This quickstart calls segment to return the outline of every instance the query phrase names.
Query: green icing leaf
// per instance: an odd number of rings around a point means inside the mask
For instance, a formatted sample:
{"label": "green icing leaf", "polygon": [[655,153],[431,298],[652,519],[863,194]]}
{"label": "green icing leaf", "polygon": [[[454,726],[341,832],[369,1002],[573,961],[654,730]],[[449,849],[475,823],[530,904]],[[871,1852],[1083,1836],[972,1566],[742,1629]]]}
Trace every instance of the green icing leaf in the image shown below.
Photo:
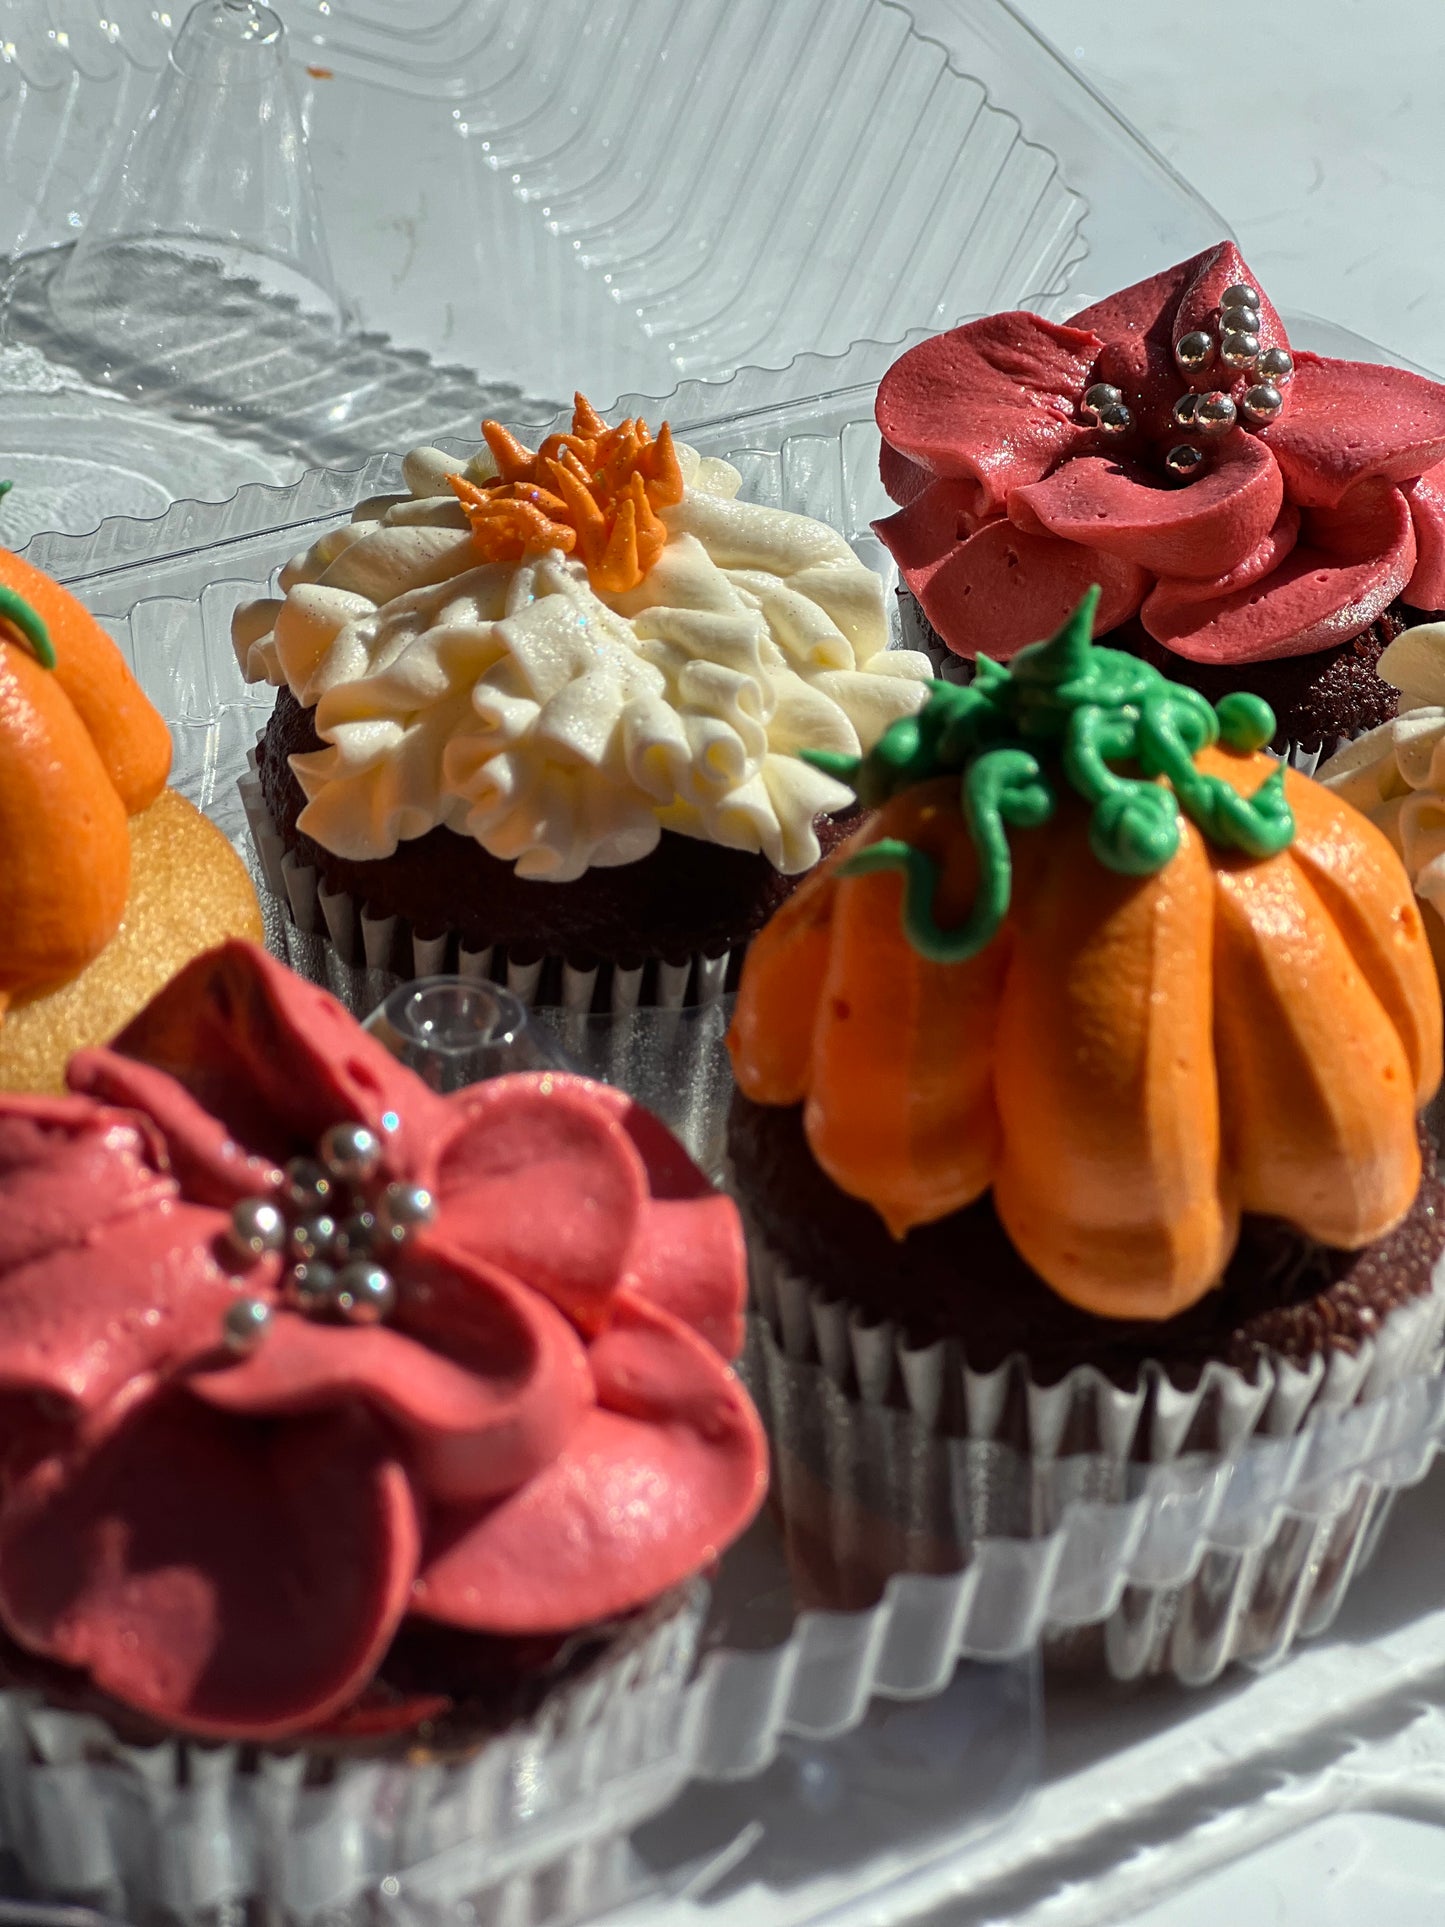
{"label": "green icing leaf", "polygon": [[1251,797],[1242,797],[1224,779],[1199,771],[1194,758],[1217,741],[1242,752],[1260,750],[1274,737],[1275,717],[1265,700],[1244,692],[1228,695],[1214,708],[1197,692],[1169,681],[1149,663],[1091,641],[1100,590],[1093,586],[1054,636],[1020,651],[1006,667],[980,655],[973,683],[961,686],[934,681],[923,710],[892,725],[861,760],[828,752],[803,752],[810,763],[854,787],[862,804],[873,809],[914,784],[946,776],[961,777],[961,804],[980,863],[975,906],[961,925],[947,930],[936,919],[939,866],[930,855],[898,839],[885,839],[854,854],[840,867],[851,876],[896,868],[905,875],[904,924],[911,944],[933,962],[959,962],[978,953],[997,933],[1011,902],[1012,864],[1007,829],[1040,827],[1054,813],[1058,774],[1091,806],[1090,846],[1099,863],[1120,874],[1143,877],[1161,870],[1179,850],[1181,810],[1213,844],[1264,859],[1288,847],[1295,830],[1280,765]]}

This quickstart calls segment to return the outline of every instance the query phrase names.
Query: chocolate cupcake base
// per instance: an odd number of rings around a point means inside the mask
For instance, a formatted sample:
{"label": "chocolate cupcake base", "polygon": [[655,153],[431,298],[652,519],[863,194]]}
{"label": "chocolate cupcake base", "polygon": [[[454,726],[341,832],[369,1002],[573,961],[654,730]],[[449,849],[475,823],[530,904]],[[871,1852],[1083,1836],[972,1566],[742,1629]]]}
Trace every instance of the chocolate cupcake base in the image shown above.
{"label": "chocolate cupcake base", "polygon": [[[298,974],[327,988],[355,1017],[366,1018],[398,984],[442,973],[500,983],[529,1007],[559,1006],[571,1012],[622,1015],[641,1006],[671,1009],[712,1003],[736,987],[748,938],[717,951],[678,952],[626,961],[539,951],[533,942],[491,943],[475,949],[454,929],[426,937],[403,915],[382,913],[374,903],[328,887],[325,878],[286,846],[269,811],[254,763],[239,787],[254,850],[253,872],[265,919],[268,946]],[[849,832],[850,822],[821,820],[817,829],[825,852]],[[785,896],[800,878],[779,878],[773,873]]]}
{"label": "chocolate cupcake base", "polygon": [[[774,1502],[796,1569],[816,1606],[858,1610],[881,1598],[897,1573],[955,1574],[936,1594],[939,1624],[912,1629],[918,1639],[948,1640],[965,1614],[1045,1642],[1056,1659],[1101,1662],[1120,1679],[1160,1673],[1203,1684],[1237,1658],[1264,1664],[1331,1620],[1396,1488],[1423,1475],[1445,1422],[1440,1343],[1445,1320],[1440,1181],[1432,1167],[1411,1219],[1367,1254],[1329,1254],[1255,1220],[1250,1247],[1269,1280],[1263,1303],[1220,1292],[1206,1314],[1150,1328],[1118,1327],[1036,1298],[1026,1267],[999,1268],[986,1223],[967,1211],[946,1222],[941,1245],[873,1241],[861,1206],[803,1167],[797,1113],[769,1113],[736,1099],[730,1134],[735,1187],[743,1196],[758,1317],[749,1375],[775,1450]],[[967,1251],[984,1325],[976,1340],[956,1312],[960,1249]],[[938,1292],[945,1260],[955,1281],[947,1302]]]}
{"label": "chocolate cupcake base", "polygon": [[[1361,634],[1333,648],[1309,654],[1224,668],[1190,661],[1153,640],[1135,619],[1100,638],[1106,645],[1139,656],[1174,681],[1196,689],[1212,703],[1235,690],[1246,689],[1265,698],[1275,711],[1277,726],[1273,747],[1311,774],[1316,763],[1344,742],[1396,716],[1400,693],[1378,676],[1376,667],[1383,650],[1407,627],[1442,619],[1440,613],[1413,609],[1397,599]],[[971,664],[947,647],[909,590],[900,586],[898,593],[905,645],[925,651],[944,680],[971,680]]]}
{"label": "chocolate cupcake base", "polygon": [[[408,977],[451,968],[503,981],[527,1002],[625,1010],[639,1003],[703,1002],[735,985],[745,947],[801,880],[780,874],[765,857],[665,831],[652,853],[632,864],[593,869],[571,883],[525,879],[470,838],[441,827],[405,843],[389,858],[354,863],[337,857],[298,829],[306,799],[287,759],[323,747],[309,712],[283,687],[241,791],[268,883],[303,933],[328,935],[343,964]],[[857,826],[857,810],[815,825],[825,857]]]}

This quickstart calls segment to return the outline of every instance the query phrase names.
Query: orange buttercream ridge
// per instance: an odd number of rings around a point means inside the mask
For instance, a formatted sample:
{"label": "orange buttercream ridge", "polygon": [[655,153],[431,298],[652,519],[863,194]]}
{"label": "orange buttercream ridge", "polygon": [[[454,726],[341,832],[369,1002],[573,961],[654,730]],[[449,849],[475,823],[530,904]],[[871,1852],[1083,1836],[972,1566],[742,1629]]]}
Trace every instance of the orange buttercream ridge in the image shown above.
{"label": "orange buttercream ridge", "polygon": [[[1218,1283],[1244,1210],[1282,1218],[1324,1244],[1356,1249],[1387,1233],[1411,1207],[1420,1172],[1414,1112],[1441,1078],[1441,1007],[1433,963],[1403,870],[1384,837],[1348,806],[1291,770],[1285,790],[1305,829],[1299,846],[1261,862],[1211,847],[1187,825],[1179,856],[1158,875],[1125,879],[1092,862],[1083,806],[1066,796],[1054,823],[1016,837],[1014,902],[999,936],[973,960],[944,966],[922,959],[902,932],[898,874],[838,874],[850,848],[837,854],[751,944],[729,1041],[740,1089],[756,1102],[803,1103],[812,1152],[840,1188],[872,1203],[899,1238],[992,1190],[1013,1244],[1061,1296],[1100,1316],[1170,1318]],[[920,824],[919,809],[946,805],[955,860],[967,864],[971,847],[953,783],[902,791],[869,821],[866,843],[902,834],[947,856],[938,825]],[[1198,762],[1246,795],[1275,767],[1267,756],[1205,750]],[[1329,879],[1343,876],[1375,915],[1363,917],[1330,900]]]}
{"label": "orange buttercream ridge", "polygon": [[[1224,698],[1218,725],[1237,741],[1200,741],[1207,713],[1193,693],[1150,684],[1142,666],[1064,632],[1008,668],[983,663],[973,692],[943,692],[853,771],[874,813],[751,943],[728,1041],[740,1090],[755,1103],[801,1106],[812,1155],[840,1189],[871,1204],[898,1239],[989,1192],[1012,1245],[1060,1297],[1100,1317],[1170,1319],[1220,1283],[1245,1212],[1282,1219],[1325,1246],[1358,1250],[1386,1234],[1409,1213],[1421,1175],[1416,1113],[1441,1083],[1443,1014],[1433,958],[1405,871],[1383,834],[1339,798],[1250,746],[1272,735],[1274,719],[1256,699]],[[1139,777],[1089,760],[1096,707],[1073,742],[1081,787],[1061,781],[1043,798],[1042,726],[1088,674],[1139,728]],[[1007,681],[1028,743],[957,746]],[[1149,729],[1161,699],[1198,746]],[[1135,841],[1111,864],[1098,851],[1122,822]],[[1174,840],[1159,856],[1140,845],[1160,827]],[[1159,809],[1161,753],[1175,797]],[[1002,884],[985,903],[986,861]]]}
{"label": "orange buttercream ridge", "polygon": [[499,423],[488,419],[481,429],[498,471],[496,481],[476,483],[454,475],[450,483],[467,513],[480,554],[488,562],[515,561],[550,548],[576,554],[586,566],[593,589],[600,594],[624,594],[638,586],[663,553],[668,532],[657,511],[682,501],[684,485],[669,426],[664,423],[655,440],[644,422],[630,418],[609,429],[580,393],[575,399],[572,433],[550,435],[533,454]]}
{"label": "orange buttercream ridge", "polygon": [[130,852],[127,817],[144,811],[163,790],[172,749],[164,722],[143,695],[114,644],[73,597],[21,559],[0,550],[0,584],[22,597],[44,622],[56,658],[53,670],[42,667],[29,645],[6,623],[0,620],[0,987],[0,1017],[11,1001],[74,977],[109,943],[119,928],[129,888]]}

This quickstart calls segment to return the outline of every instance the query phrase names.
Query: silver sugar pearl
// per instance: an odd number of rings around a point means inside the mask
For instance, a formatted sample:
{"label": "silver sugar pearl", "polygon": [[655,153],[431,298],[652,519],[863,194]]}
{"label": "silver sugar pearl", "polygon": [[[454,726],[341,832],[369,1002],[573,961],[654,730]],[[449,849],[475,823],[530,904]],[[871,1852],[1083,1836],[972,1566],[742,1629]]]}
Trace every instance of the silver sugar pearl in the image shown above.
{"label": "silver sugar pearl", "polygon": [[381,1157],[381,1143],[376,1134],[362,1123],[339,1123],[330,1127],[323,1133],[318,1146],[319,1158],[333,1179],[352,1184],[363,1183],[375,1173]]}
{"label": "silver sugar pearl", "polygon": [[240,1256],[247,1259],[254,1259],[283,1248],[287,1235],[287,1225],[284,1216],[275,1204],[263,1198],[246,1198],[237,1202],[232,1210],[229,1234],[230,1241]]}
{"label": "silver sugar pearl", "polygon": [[1122,392],[1116,387],[1107,383],[1099,382],[1090,386],[1083,396],[1082,411],[1087,415],[1096,419],[1105,408],[1122,404],[1124,399]]}
{"label": "silver sugar pearl", "polygon": [[1221,309],[1236,308],[1258,308],[1260,300],[1258,292],[1248,284],[1236,283],[1226,287],[1220,298]]}
{"label": "silver sugar pearl", "polygon": [[332,1178],[324,1167],[314,1159],[297,1156],[285,1165],[285,1194],[289,1203],[298,1211],[316,1211],[330,1202],[334,1187]]}
{"label": "silver sugar pearl", "polygon": [[1245,391],[1240,406],[1245,421],[1254,426],[1264,426],[1276,420],[1283,409],[1283,397],[1279,388],[1272,383],[1262,382],[1254,385]]}
{"label": "silver sugar pearl", "polygon": [[1256,333],[1230,330],[1224,333],[1220,347],[1221,360],[1230,369],[1240,372],[1253,369],[1260,355],[1260,340]]}
{"label": "silver sugar pearl", "polygon": [[295,1266],[288,1280],[290,1295],[298,1309],[306,1315],[315,1316],[329,1312],[335,1304],[337,1273],[331,1265],[318,1259],[305,1261]]}
{"label": "silver sugar pearl", "polygon": [[1282,385],[1288,381],[1294,372],[1294,364],[1290,352],[1282,347],[1272,347],[1263,351],[1259,359],[1257,371],[1260,376],[1277,385]]}
{"label": "silver sugar pearl", "polygon": [[1236,409],[1233,400],[1223,392],[1213,391],[1201,397],[1195,412],[1194,425],[1195,431],[1206,438],[1215,439],[1228,434],[1236,424]]}
{"label": "silver sugar pearl", "polygon": [[1177,399],[1172,409],[1172,418],[1175,425],[1186,430],[1192,428],[1199,399],[1197,392],[1189,391]]}
{"label": "silver sugar pearl", "polygon": [[1212,336],[1200,329],[1185,334],[1176,345],[1174,352],[1176,363],[1183,370],[1189,373],[1199,372],[1208,366],[1214,355],[1215,344]]}
{"label": "silver sugar pearl", "polygon": [[1255,307],[1238,307],[1223,311],[1221,318],[1221,331],[1226,332],[1248,332],[1259,333],[1262,323],[1261,312]]}
{"label": "silver sugar pearl", "polygon": [[423,1185],[395,1182],[388,1185],[376,1202],[375,1213],[380,1241],[400,1245],[417,1228],[430,1222],[436,1214],[436,1203],[431,1193]]}
{"label": "silver sugar pearl", "polygon": [[1121,403],[1107,405],[1100,411],[1097,420],[1097,426],[1100,433],[1110,438],[1119,438],[1129,433],[1134,425],[1134,418],[1129,408]]}
{"label": "silver sugar pearl", "polygon": [[272,1313],[269,1305],[260,1299],[244,1298],[237,1300],[228,1307],[222,1321],[222,1337],[226,1349],[237,1356],[246,1356],[255,1351],[263,1339],[271,1321]]}
{"label": "silver sugar pearl", "polygon": [[323,1213],[294,1221],[289,1229],[288,1250],[293,1262],[304,1263],[325,1255],[330,1250],[336,1235],[337,1227],[335,1220],[328,1214]]}
{"label": "silver sugar pearl", "polygon": [[381,1322],[395,1307],[397,1295],[395,1281],[386,1269],[376,1264],[359,1261],[346,1265],[336,1276],[335,1303],[343,1319],[352,1324],[371,1325]]}
{"label": "silver sugar pearl", "polygon": [[374,1248],[378,1235],[376,1217],[371,1211],[364,1210],[355,1213],[340,1222],[336,1229],[333,1245],[333,1252],[338,1261],[370,1256]]}
{"label": "silver sugar pearl", "polygon": [[1166,468],[1176,476],[1187,477],[1195,473],[1206,460],[1203,450],[1191,444],[1181,443],[1171,448],[1164,458]]}

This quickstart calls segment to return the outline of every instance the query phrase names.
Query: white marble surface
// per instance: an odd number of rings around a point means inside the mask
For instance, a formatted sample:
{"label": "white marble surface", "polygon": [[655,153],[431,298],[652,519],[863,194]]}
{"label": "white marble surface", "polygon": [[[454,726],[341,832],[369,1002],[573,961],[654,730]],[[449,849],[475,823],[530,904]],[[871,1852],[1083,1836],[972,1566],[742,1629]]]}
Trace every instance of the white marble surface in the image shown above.
{"label": "white marble surface", "polygon": [[1429,368],[1445,371],[1445,124],[1445,0],[1277,0],[1241,9],[1151,0],[1014,0],[1015,5],[1225,217],[1277,305],[1337,321]]}

